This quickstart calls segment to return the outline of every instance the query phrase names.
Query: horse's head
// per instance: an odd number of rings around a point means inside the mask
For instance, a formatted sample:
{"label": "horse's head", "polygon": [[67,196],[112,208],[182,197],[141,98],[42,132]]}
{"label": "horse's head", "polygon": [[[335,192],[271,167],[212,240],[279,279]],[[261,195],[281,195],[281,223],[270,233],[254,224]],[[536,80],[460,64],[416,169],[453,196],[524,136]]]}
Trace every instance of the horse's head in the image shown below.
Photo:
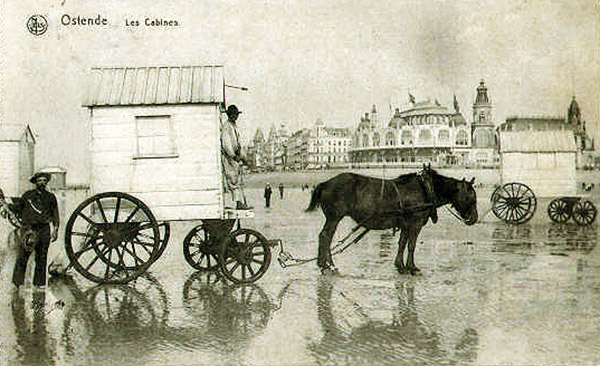
{"label": "horse's head", "polygon": [[477,207],[476,192],[473,186],[475,178],[470,181],[466,181],[464,178],[461,180],[456,182],[456,188],[453,196],[451,199],[451,203],[453,207],[459,214],[462,220],[468,225],[472,225],[476,223],[478,219]]}

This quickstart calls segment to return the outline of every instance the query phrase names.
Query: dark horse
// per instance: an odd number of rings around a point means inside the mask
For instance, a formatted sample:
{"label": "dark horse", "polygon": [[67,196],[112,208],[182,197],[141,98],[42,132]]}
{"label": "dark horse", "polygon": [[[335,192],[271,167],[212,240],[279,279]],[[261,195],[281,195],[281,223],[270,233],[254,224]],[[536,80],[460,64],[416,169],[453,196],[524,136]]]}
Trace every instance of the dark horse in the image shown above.
{"label": "dark horse", "polygon": [[[384,180],[352,173],[343,173],[317,185],[313,192],[307,211],[313,211],[318,205],[322,208],[326,221],[319,235],[318,264],[322,272],[335,270],[332,258],[330,245],[338,224],[344,217],[349,216],[360,226],[368,230],[397,229],[401,230],[398,253],[394,262],[399,272],[414,274],[420,270],[414,265],[414,252],[418,235],[431,216],[433,222],[437,221],[436,208],[450,203],[458,213],[457,217],[469,226],[477,222],[476,193],[473,187],[473,181],[459,180],[441,175],[429,167],[424,167],[423,171],[399,176],[390,180]],[[406,262],[404,262],[404,250],[408,243],[408,251]]]}

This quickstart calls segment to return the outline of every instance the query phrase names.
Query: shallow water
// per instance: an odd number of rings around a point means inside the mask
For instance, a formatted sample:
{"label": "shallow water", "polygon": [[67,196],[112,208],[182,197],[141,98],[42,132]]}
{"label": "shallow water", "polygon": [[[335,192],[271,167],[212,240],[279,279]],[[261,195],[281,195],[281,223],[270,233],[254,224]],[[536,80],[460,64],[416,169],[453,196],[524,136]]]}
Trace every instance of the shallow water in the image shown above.
{"label": "shallow water", "polygon": [[[342,365],[347,364],[598,364],[600,360],[600,258],[598,247],[598,223],[590,227],[551,224],[544,210],[546,202],[541,202],[532,222],[512,227],[488,215],[479,223],[468,228],[441,209],[439,224],[426,226],[420,236],[415,261],[422,271],[418,276],[398,275],[393,265],[398,237],[390,231],[371,232],[358,244],[334,258],[340,275],[321,276],[314,262],[283,270],[274,258],[266,275],[253,286],[235,287],[220,280],[216,274],[195,273],[184,260],[180,242],[195,223],[174,223],[169,248],[147,275],[126,286],[96,286],[75,272],[71,279],[53,281],[45,292],[37,293],[27,287],[14,294],[9,286],[10,254],[3,253],[0,314],[1,325],[0,358],[1,364],[196,364],[217,365],[300,364]],[[319,213],[304,213],[310,194],[297,189],[287,191],[283,201],[274,196],[271,209],[262,208],[261,190],[248,191],[256,207],[256,217],[242,223],[271,239],[280,238],[293,256],[308,258],[316,255],[316,240],[324,217]],[[342,238],[354,225],[350,220],[341,222],[336,238]],[[487,211],[489,192],[480,192],[479,215]]]}

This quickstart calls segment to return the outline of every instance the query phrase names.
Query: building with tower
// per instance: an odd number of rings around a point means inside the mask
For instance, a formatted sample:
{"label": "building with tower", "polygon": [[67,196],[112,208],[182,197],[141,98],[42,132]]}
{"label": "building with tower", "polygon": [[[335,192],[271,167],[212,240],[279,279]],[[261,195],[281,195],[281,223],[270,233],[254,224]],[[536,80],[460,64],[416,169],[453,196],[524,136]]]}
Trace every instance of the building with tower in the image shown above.
{"label": "building with tower", "polygon": [[418,166],[424,163],[431,163],[437,166],[468,165],[477,165],[495,167],[498,163],[498,144],[492,116],[492,105],[483,80],[479,85],[473,106],[473,122],[469,124],[460,111],[460,107],[455,95],[452,107],[443,106],[436,100],[417,101],[413,95],[409,93],[409,104],[401,110],[397,108],[389,121],[381,123],[375,106],[361,118],[354,135],[353,146],[349,153],[351,164],[356,167],[365,167],[389,164],[396,165]]}
{"label": "building with tower", "polygon": [[544,131],[559,131],[570,130],[575,141],[576,151],[576,164],[578,168],[591,167],[595,165],[595,144],[593,139],[587,134],[585,121],[582,119],[581,112],[575,97],[573,97],[569,106],[566,119],[564,116],[512,116],[507,118],[498,128],[500,132],[509,131],[523,131],[527,132]]}
{"label": "building with tower", "polygon": [[477,165],[492,166],[499,164],[498,143],[498,138],[492,112],[493,107],[490,99],[487,93],[487,87],[482,79],[477,89],[475,101],[473,104],[473,117],[471,127],[472,144],[471,145],[471,162]]}

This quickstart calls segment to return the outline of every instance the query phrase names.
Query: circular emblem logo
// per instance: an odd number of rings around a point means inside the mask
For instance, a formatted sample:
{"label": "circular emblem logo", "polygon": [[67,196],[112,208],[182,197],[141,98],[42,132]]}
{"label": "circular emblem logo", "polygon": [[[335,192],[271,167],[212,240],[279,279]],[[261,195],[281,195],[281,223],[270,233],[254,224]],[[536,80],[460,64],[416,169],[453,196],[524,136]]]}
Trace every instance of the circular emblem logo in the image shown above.
{"label": "circular emblem logo", "polygon": [[27,24],[27,28],[30,33],[36,36],[40,36],[46,32],[48,27],[48,23],[46,19],[43,15],[33,15],[28,19]]}

